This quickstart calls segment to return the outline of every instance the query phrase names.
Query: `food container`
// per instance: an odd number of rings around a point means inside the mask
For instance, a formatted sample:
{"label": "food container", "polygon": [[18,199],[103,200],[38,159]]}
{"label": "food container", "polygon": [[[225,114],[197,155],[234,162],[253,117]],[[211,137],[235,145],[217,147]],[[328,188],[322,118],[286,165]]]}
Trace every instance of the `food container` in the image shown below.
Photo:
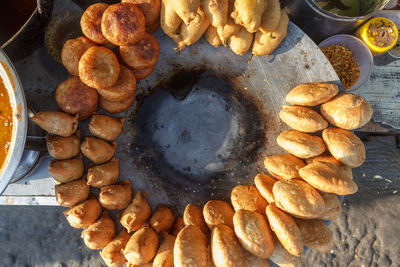
{"label": "food container", "polygon": [[360,71],[360,75],[357,81],[351,88],[345,91],[355,90],[359,88],[367,82],[373,70],[374,61],[373,60],[373,56],[369,48],[358,38],[351,35],[343,34],[339,34],[341,35],[336,35],[329,38],[320,43],[319,48],[331,45],[340,45],[345,47],[352,51],[353,56],[356,62],[358,63]]}

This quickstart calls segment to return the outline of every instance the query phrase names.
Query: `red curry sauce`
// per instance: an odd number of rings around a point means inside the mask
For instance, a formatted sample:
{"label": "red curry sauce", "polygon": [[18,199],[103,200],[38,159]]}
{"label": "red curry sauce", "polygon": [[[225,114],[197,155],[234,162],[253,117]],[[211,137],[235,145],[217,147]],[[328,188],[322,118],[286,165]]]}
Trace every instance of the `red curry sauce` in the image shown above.
{"label": "red curry sauce", "polygon": [[0,76],[0,168],[2,167],[5,161],[9,148],[11,144],[13,129],[13,113],[8,92],[5,86],[2,78]]}

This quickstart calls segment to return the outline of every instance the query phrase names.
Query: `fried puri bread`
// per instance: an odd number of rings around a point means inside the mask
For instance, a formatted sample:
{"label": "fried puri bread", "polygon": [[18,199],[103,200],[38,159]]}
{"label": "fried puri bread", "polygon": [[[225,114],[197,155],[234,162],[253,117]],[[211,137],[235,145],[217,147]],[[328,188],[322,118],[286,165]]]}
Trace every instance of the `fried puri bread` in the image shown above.
{"label": "fried puri bread", "polygon": [[341,168],[334,164],[322,162],[314,162],[299,170],[299,172],[301,177],[308,183],[315,188],[321,191],[330,193],[334,193],[340,195],[346,195],[353,194],[358,191],[358,187],[355,183]]}
{"label": "fried puri bread", "polygon": [[71,159],[59,160],[52,160],[49,165],[48,170],[49,174],[57,181],[61,183],[65,183],[70,182],[79,178],[83,175],[84,171],[84,167],[81,155]]}
{"label": "fried puri bread", "polygon": [[277,180],[269,176],[262,174],[257,174],[255,178],[254,179],[255,185],[258,190],[264,199],[269,203],[270,203],[274,202],[274,198],[272,189],[274,184],[278,181]]}
{"label": "fried puri bread", "polygon": [[152,32],[156,29],[153,29],[155,24],[160,25],[156,22],[159,22],[161,1],[159,0],[123,0],[120,2],[125,3],[131,3],[137,5],[141,11],[142,11],[145,18],[146,33],[147,32]]}
{"label": "fried puri bread", "polygon": [[159,248],[158,249],[155,257],[153,261],[153,265],[151,266],[158,267],[173,267],[174,265],[174,261],[173,250],[176,237],[165,232],[163,232],[162,237],[162,241]]}
{"label": "fried puri bread", "polygon": [[120,55],[122,59],[130,68],[137,69],[141,69],[150,67],[154,66],[158,59],[160,48],[159,44],[156,38],[152,34],[148,33],[144,33],[144,35],[139,41],[134,44],[130,46],[121,46],[119,50]]}
{"label": "fried puri bread", "polygon": [[288,154],[277,154],[275,155],[267,156],[264,161],[264,166],[272,176],[279,180],[286,179],[299,178],[299,169],[305,166],[304,162],[300,159],[292,155]]}
{"label": "fried puri bread", "polygon": [[117,58],[114,54],[110,49],[103,47],[95,46],[88,49],[82,56],[79,62],[79,77],[83,83],[90,87],[98,89],[111,87],[117,82],[120,72],[120,66]]}
{"label": "fried puri bread", "polygon": [[57,88],[55,94],[55,98],[57,103],[61,110],[65,112],[73,115],[78,114],[80,120],[85,120],[89,118],[97,109],[98,105],[98,94],[96,90],[87,86],[76,76],[73,76],[61,83]]}
{"label": "fried puri bread", "polygon": [[202,4],[204,11],[209,19],[212,26],[217,27],[223,26],[227,23],[228,15],[228,0],[202,0]]}
{"label": "fried puri bread", "polygon": [[144,223],[149,219],[151,214],[151,210],[149,205],[146,199],[141,194],[140,190],[137,190],[131,203],[120,215],[120,221],[121,225],[127,229],[128,233],[135,231],[141,228]]}
{"label": "fried puri bread", "polygon": [[145,32],[145,18],[142,11],[134,4],[124,2],[126,3],[121,3],[112,5],[107,8],[103,15],[101,23],[101,30],[106,39],[112,43],[119,46],[127,46],[132,45],[139,41],[143,36]]}
{"label": "fried puri bread", "polygon": [[270,267],[268,259],[262,258],[257,256],[253,254],[248,251],[245,251],[245,255],[244,256],[247,263],[246,267],[247,266],[256,267]]}
{"label": "fried puri bread", "polygon": [[177,236],[178,234],[185,226],[183,219],[183,217],[177,217],[176,216],[175,221],[170,232],[172,235]]}
{"label": "fried puri bread", "polygon": [[336,220],[340,216],[342,208],[341,209],[341,204],[339,199],[335,194],[329,193],[321,192],[321,196],[323,197],[325,204],[325,208],[323,212],[318,216],[318,219],[325,220]]}
{"label": "fried puri bread", "polygon": [[118,137],[122,130],[123,125],[125,121],[125,117],[119,118],[117,118],[109,116],[102,114],[94,114],[91,119],[89,125],[89,129],[91,134],[95,136],[103,139],[108,141],[112,141],[114,140]]}
{"label": "fried puri bread", "polygon": [[109,216],[107,211],[104,211],[101,217],[93,224],[89,226],[89,227],[82,231],[81,236],[86,246],[91,249],[99,249],[103,248],[112,240],[115,235],[115,224],[113,220]]}
{"label": "fried puri bread", "polygon": [[55,194],[59,205],[65,207],[72,207],[81,202],[85,200],[86,200],[89,195],[89,187],[86,183],[86,180],[82,178],[83,179],[81,179],[64,184],[59,184],[55,185]]}
{"label": "fried puri bread", "polygon": [[289,253],[276,237],[274,237],[274,251],[272,255],[269,259],[273,262],[279,266],[292,267],[301,267],[301,257],[298,257],[293,255]]}
{"label": "fried puri bread", "polygon": [[97,199],[93,198],[89,198],[89,199],[80,204],[77,205],[65,211],[64,210],[64,214],[71,227],[76,228],[83,228],[88,227],[94,223],[101,214],[101,207]]}
{"label": "fried puri bread", "polygon": [[253,33],[249,33],[244,27],[241,27],[239,31],[235,34],[234,34],[229,38],[228,43],[229,46],[234,53],[238,55],[243,55],[247,53],[251,46],[253,39]]}
{"label": "fried puri bread", "polygon": [[130,264],[137,265],[148,263],[155,255],[157,250],[158,244],[158,237],[152,228],[148,227],[143,227],[134,233],[131,237],[123,251],[125,257]]}
{"label": "fried puri bread", "polygon": [[261,18],[265,8],[265,0],[235,0],[233,12],[231,13],[231,17],[234,19],[235,23],[244,27],[245,27],[248,32],[253,33],[258,31],[261,23]]}
{"label": "fried puri bread", "polygon": [[97,3],[88,7],[83,14],[81,18],[80,24],[81,26],[82,32],[87,38],[96,43],[101,44],[105,44],[109,42],[102,33],[101,28],[101,23],[103,14],[110,5],[103,3]]}
{"label": "fried puri bread", "polygon": [[209,230],[205,222],[201,208],[197,206],[192,204],[188,204],[185,209],[184,211],[183,218],[185,226],[192,225],[194,225],[200,228],[205,234],[209,234]]}
{"label": "fried puri bread", "polygon": [[49,155],[59,160],[72,158],[78,155],[80,151],[80,142],[81,144],[80,130],[77,130],[74,134],[68,137],[65,137],[49,134],[46,137],[46,145]]}
{"label": "fried puri bread", "polygon": [[100,96],[99,101],[99,106],[104,110],[109,113],[114,114],[120,113],[127,110],[133,104],[135,97],[133,94],[132,96],[128,98],[125,100],[118,102],[110,101]]}
{"label": "fried puri bread", "polygon": [[323,153],[327,149],[322,138],[305,133],[295,130],[286,130],[277,137],[277,141],[278,145],[287,151],[291,154],[299,158],[303,158],[304,159],[317,156]]}
{"label": "fried puri bread", "polygon": [[344,164],[348,166],[353,168],[361,166],[364,162],[366,158],[366,152],[365,147],[362,141],[354,134],[350,131],[338,128],[328,128],[323,131],[322,136],[330,153],[339,161]]}
{"label": "fried puri bread", "polygon": [[275,199],[275,203],[277,207],[290,214],[296,217],[309,219],[313,218],[317,218],[325,209],[325,205],[324,200],[317,190],[310,185],[304,181],[299,179],[292,179],[288,180],[281,180],[275,183],[273,187],[273,191]]}
{"label": "fried puri bread", "polygon": [[86,137],[82,143],[81,146],[81,153],[96,164],[101,164],[107,162],[113,158],[116,148],[116,144],[115,142],[111,143],[111,144],[101,139],[93,137]]}
{"label": "fried puri bread", "polygon": [[306,160],[306,164],[310,164],[314,162],[324,162],[333,164],[338,166],[344,173],[344,175],[352,179],[353,179],[352,169],[349,166],[345,165],[330,155],[321,155],[307,159]]}
{"label": "fried puri bread", "polygon": [[109,210],[118,210],[126,208],[130,203],[132,199],[131,184],[129,180],[125,180],[120,183],[101,187],[99,195],[99,201],[102,207]]}
{"label": "fried puri bread", "polygon": [[118,79],[114,85],[110,87],[106,88],[101,88],[97,90],[100,95],[104,98],[110,101],[114,101],[116,102],[125,100],[130,98],[135,95],[136,83],[136,78],[133,72],[124,66],[120,66],[120,73]]}
{"label": "fried puri bread", "polygon": [[328,127],[328,122],[317,112],[307,107],[297,106],[283,105],[283,109],[279,114],[279,116],[287,125],[293,129],[298,131],[310,133],[314,133],[322,130]]}
{"label": "fried puri bread", "polygon": [[173,255],[174,255],[174,266],[178,266],[187,267],[191,266],[208,267],[212,266],[211,260],[210,249],[208,241],[208,237],[204,234],[198,226],[192,225],[188,225],[180,231],[175,240]]}
{"label": "fried puri bread", "polygon": [[122,251],[125,247],[131,236],[127,233],[125,229],[122,229],[120,233],[109,243],[106,245],[102,251],[100,251],[100,254],[106,265],[110,267],[117,266],[121,266],[125,263],[127,262],[122,252]]}
{"label": "fried puri bread", "polygon": [[246,250],[259,257],[265,259],[271,256],[273,252],[274,246],[271,231],[267,222],[264,216],[257,212],[246,210],[237,210],[233,218],[234,229],[235,233],[238,238],[240,243]]}
{"label": "fried puri bread", "polygon": [[203,212],[204,219],[210,230],[212,230],[215,226],[223,224],[230,227],[233,227],[233,219],[234,211],[233,209],[227,202],[219,200],[210,200],[204,205]]}
{"label": "fried puri bread", "polygon": [[315,219],[308,220],[300,219],[296,218],[295,220],[297,225],[299,229],[305,246],[323,253],[329,252],[333,247],[334,243],[333,242],[333,237],[331,232],[325,222],[321,220]]}
{"label": "fried puri bread", "polygon": [[61,57],[62,63],[67,70],[71,75],[78,76],[79,74],[79,61],[82,55],[91,47],[95,46],[95,43],[91,41],[85,37],[78,37],[78,38],[67,40],[64,44],[61,53]]}
{"label": "fried puri bread", "polygon": [[157,205],[156,210],[152,215],[149,221],[149,224],[153,229],[156,233],[168,232],[171,228],[173,226],[174,222],[175,219],[171,209],[167,207],[164,205]]}
{"label": "fried puri bread", "polygon": [[317,82],[315,83],[309,83],[301,84],[296,87],[289,92],[286,97],[286,101],[294,105],[307,106],[314,106],[322,104],[330,100],[338,94],[339,90],[338,85],[331,83],[321,83]]}
{"label": "fried puri bread", "polygon": [[216,48],[220,46],[222,42],[218,35],[218,31],[217,28],[211,25],[210,25],[205,33],[205,37],[206,39],[209,44]]}
{"label": "fried puri bread", "polygon": [[266,209],[266,213],[270,227],[280,242],[290,254],[299,257],[303,254],[304,246],[302,239],[300,231],[295,221],[292,217],[281,210],[272,202]]}
{"label": "fried puri bread", "polygon": [[117,158],[113,158],[108,162],[103,164],[97,165],[92,166],[88,168],[87,179],[88,179],[87,184],[94,187],[101,187],[113,184],[118,180],[119,174],[119,169],[118,164],[119,160]]}
{"label": "fried puri bread", "polygon": [[346,93],[347,94],[340,94],[328,102],[322,105],[320,109],[322,115],[332,124],[336,126],[344,129],[351,130],[359,128],[363,126],[369,122],[372,116],[373,111],[369,103],[365,99],[360,96],[355,95]]}
{"label": "fried puri bread", "polygon": [[279,25],[279,24],[281,17],[281,11],[280,4],[279,0],[266,0],[266,6],[265,10],[262,14],[260,27],[260,31],[265,34],[266,33],[271,32],[276,30]]}
{"label": "fried puri bread", "polygon": [[260,193],[255,186],[247,185],[239,185],[234,187],[231,193],[231,202],[235,211],[241,210],[239,209],[254,211],[258,212],[262,214],[264,213],[265,209],[268,204],[264,198],[262,197]]}
{"label": "fried puri bread", "polygon": [[49,133],[61,136],[66,137],[70,136],[76,132],[78,125],[79,120],[78,119],[78,115],[72,116],[66,113],[58,111],[42,111],[36,113],[31,119],[33,122]]}

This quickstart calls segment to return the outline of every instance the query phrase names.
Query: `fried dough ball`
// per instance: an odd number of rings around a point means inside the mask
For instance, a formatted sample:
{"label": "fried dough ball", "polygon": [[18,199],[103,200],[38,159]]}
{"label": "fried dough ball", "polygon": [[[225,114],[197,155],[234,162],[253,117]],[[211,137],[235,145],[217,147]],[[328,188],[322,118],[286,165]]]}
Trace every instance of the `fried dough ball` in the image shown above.
{"label": "fried dough ball", "polygon": [[72,75],[79,76],[79,61],[82,55],[91,47],[97,45],[85,37],[78,37],[78,38],[67,40],[64,44],[62,49],[61,54],[62,63],[69,73]]}
{"label": "fried dough ball", "polygon": [[170,208],[167,207],[163,205],[157,205],[156,210],[151,217],[149,223],[150,226],[154,229],[156,233],[160,233],[164,231],[167,232],[170,230],[174,223],[174,216]]}
{"label": "fried dough ball", "polygon": [[200,19],[199,18],[198,10],[201,6],[201,0],[189,0],[191,1],[185,0],[172,0],[171,4],[173,8],[178,15],[183,21],[186,25],[190,24],[192,21]]}
{"label": "fried dough ball", "polygon": [[116,83],[111,87],[98,89],[98,93],[104,98],[110,101],[122,101],[133,96],[135,92],[136,86],[136,78],[133,72],[124,66],[120,66],[120,74],[118,79]]}
{"label": "fried dough ball", "polygon": [[136,69],[140,69],[154,66],[157,61],[159,54],[160,48],[159,44],[157,40],[153,35],[149,33],[145,33],[142,39],[141,38],[138,42],[131,46],[121,46],[119,52],[122,59],[129,67]]}
{"label": "fried dough ball", "polygon": [[291,154],[299,158],[305,159],[317,156],[322,154],[326,149],[324,142],[321,137],[311,135],[306,133],[295,130],[286,130],[280,134],[277,138],[277,142],[279,146],[287,151]]}
{"label": "fried dough ball", "polygon": [[83,175],[84,171],[84,167],[81,154],[80,155],[76,157],[71,159],[61,160],[52,160],[50,163],[48,170],[49,174],[57,181],[61,183],[65,183],[70,182],[79,178]]}
{"label": "fried dough ball", "polygon": [[170,232],[173,236],[177,236],[181,230],[185,227],[185,224],[183,220],[183,217],[176,217],[174,224],[172,227],[171,231]]}
{"label": "fried dough ball", "polygon": [[223,26],[217,28],[217,32],[220,39],[223,45],[227,45],[226,44],[231,36],[239,32],[242,27],[234,22],[232,18],[228,18],[227,23]]}
{"label": "fried dough ball", "polygon": [[145,18],[142,12],[136,5],[126,2],[113,5],[107,8],[103,15],[101,25],[101,29],[103,34],[107,40],[116,45],[121,46],[126,46],[133,45],[142,38],[145,32]]}
{"label": "fried dough ball", "polygon": [[202,0],[202,4],[204,11],[209,19],[211,24],[215,27],[219,27],[223,26],[227,23],[228,15],[228,0]]}
{"label": "fried dough ball", "polygon": [[119,160],[117,158],[113,158],[112,160],[106,163],[100,165],[96,165],[89,168],[88,170],[87,177],[88,179],[87,184],[92,186],[95,187],[101,187],[113,184],[118,180],[119,173],[119,169],[118,164]]}
{"label": "fried dough ball", "polygon": [[99,249],[103,248],[112,240],[115,235],[115,224],[113,220],[109,216],[107,211],[104,211],[101,217],[93,224],[83,231],[82,230],[81,238],[83,238],[85,244],[88,248],[93,249]]}
{"label": "fried dough ball", "polygon": [[127,261],[122,252],[122,251],[125,247],[131,236],[125,229],[122,229],[120,233],[109,243],[106,245],[102,251],[100,251],[100,254],[106,265],[110,267],[121,266],[125,263],[127,262]]}
{"label": "fried dough ball", "polygon": [[300,178],[299,172],[299,168],[300,169],[305,166],[304,162],[300,159],[292,155],[288,154],[277,154],[269,156],[265,157],[264,166],[272,176],[279,180],[284,179]]}
{"label": "fried dough ball", "polygon": [[239,209],[254,211],[258,212],[262,214],[264,213],[265,209],[268,204],[257,189],[256,187],[249,185],[239,185],[234,187],[231,193],[231,202],[235,211],[241,210]]}
{"label": "fried dough ball", "polygon": [[175,236],[170,235],[165,232],[163,232],[162,237],[162,241],[160,246],[153,261],[153,266],[156,267],[172,267],[174,266],[174,262],[173,251],[175,240]]}
{"label": "fried dough ball", "polygon": [[78,155],[80,151],[80,145],[81,139],[80,134],[80,130],[77,130],[74,134],[68,137],[64,137],[48,134],[46,137],[46,144],[49,155],[59,160],[72,158]]}
{"label": "fried dough ball", "polygon": [[341,212],[342,208],[341,207],[341,203],[339,199],[335,194],[329,193],[321,192],[321,196],[323,197],[325,205],[325,209],[322,213],[318,215],[318,219],[325,220],[335,220],[340,217]]}
{"label": "fried dough ball", "polygon": [[300,106],[290,105],[283,105],[282,111],[280,111],[279,116],[288,126],[298,131],[310,133],[314,133],[318,131],[322,130],[328,127],[328,122],[317,112],[309,108]]}
{"label": "fried dough ball", "polygon": [[123,0],[120,2],[125,3],[129,3],[136,4],[143,13],[143,14],[145,18],[146,31],[148,32],[152,32],[156,29],[154,29],[154,25],[160,25],[156,22],[159,22],[160,12],[161,1],[159,0]]}
{"label": "fried dough ball", "polygon": [[137,190],[133,199],[132,203],[121,213],[120,218],[121,225],[127,229],[128,233],[135,231],[142,227],[143,224],[149,219],[151,214],[151,210],[149,205],[146,199],[141,194],[140,190]]}
{"label": "fried dough ball", "polygon": [[[181,24],[180,31],[181,38],[177,45],[180,51],[184,50],[186,46],[189,46],[197,42],[206,31],[208,27],[210,24],[210,22],[203,10],[204,9],[200,6],[197,11],[198,17],[197,19],[191,20],[189,24],[184,24],[186,23]],[[175,0],[174,2],[180,2]]]}
{"label": "fried dough ball", "polygon": [[211,231],[212,229],[218,225],[219,225],[223,224],[233,228],[233,219],[234,211],[233,209],[227,202],[219,200],[210,200],[204,205],[203,212],[204,219],[208,226]]}
{"label": "fried dough ball", "polygon": [[97,109],[98,105],[98,94],[96,90],[87,86],[76,76],[73,76],[58,85],[55,94],[55,98],[57,103],[61,110],[68,113],[73,115],[78,114],[80,120],[85,120],[91,116]]}
{"label": "fried dough ball", "polygon": [[245,259],[247,263],[247,266],[256,267],[269,267],[269,260],[267,259],[261,258],[247,251],[245,251]]}
{"label": "fried dough ball", "polygon": [[82,203],[68,210],[64,211],[64,214],[71,227],[78,228],[84,228],[89,226],[93,224],[101,214],[101,207],[97,199],[93,198],[89,198],[89,199]]}
{"label": "fried dough ball", "polygon": [[148,227],[143,227],[134,233],[128,242],[123,252],[125,257],[130,264],[138,265],[146,263],[150,261],[155,255],[157,250],[158,244],[158,237],[152,228]]}
{"label": "fried dough ball", "polygon": [[281,17],[281,11],[280,4],[279,0],[266,0],[267,6],[261,17],[260,31],[265,34],[266,33],[271,32],[276,30],[279,24]]}
{"label": "fried dough ball", "polygon": [[79,77],[83,83],[90,87],[98,89],[111,87],[117,82],[120,72],[120,66],[117,58],[114,54],[110,49],[103,47],[95,46],[88,49],[82,56],[79,62]]}
{"label": "fried dough ball", "polygon": [[116,118],[101,114],[97,114],[93,115],[91,120],[89,124],[89,129],[92,135],[103,139],[108,141],[112,141],[116,139],[121,132],[125,119],[124,117],[120,118]]}
{"label": "fried dough ball", "polygon": [[171,2],[174,0],[161,0],[161,4],[160,21],[161,27],[165,34],[166,34],[172,38],[171,36],[174,36],[179,28],[182,22],[182,20],[175,11]]}
{"label": "fried dough ball", "polygon": [[133,104],[135,97],[133,94],[131,97],[126,99],[126,100],[118,102],[110,101],[101,96],[100,97],[99,102],[99,106],[104,110],[109,113],[114,114],[120,113],[127,110]]}
{"label": "fried dough ball", "polygon": [[154,66],[150,67],[149,67],[141,69],[134,69],[133,71],[135,76],[138,81],[142,80],[149,76],[153,71],[154,70]]}
{"label": "fried dough ball", "polygon": [[148,25],[146,25],[146,32],[151,33],[155,32],[160,26],[160,22],[158,19],[154,24]]}
{"label": "fried dough ball", "polygon": [[88,38],[94,42],[100,44],[105,44],[109,42],[102,33],[101,28],[101,23],[103,14],[110,5],[103,3],[97,3],[88,7],[82,15],[80,23],[83,34]]}
{"label": "fried dough ball", "polygon": [[306,106],[316,106],[325,103],[329,101],[338,94],[339,90],[339,86],[333,83],[317,82],[307,83],[301,84],[292,89],[286,96],[286,101],[293,105]]}
{"label": "fried dough ball", "polygon": [[131,184],[129,180],[125,180],[118,184],[105,186],[101,188],[99,196],[99,201],[102,206],[103,207],[109,210],[118,210],[126,208],[128,206],[132,199]]}
{"label": "fried dough ball", "polygon": [[216,48],[220,46],[222,42],[218,35],[218,31],[217,28],[211,25],[210,25],[205,33],[205,37],[209,44]]}
{"label": "fried dough ball", "polygon": [[72,116],[66,113],[58,111],[43,111],[35,114],[31,119],[31,120],[43,129],[49,133],[61,136],[66,137],[70,136],[76,132],[78,125],[78,115]]}
{"label": "fried dough ball", "polygon": [[234,19],[235,23],[244,27],[245,27],[248,32],[253,33],[258,31],[261,23],[261,16],[264,11],[265,7],[265,0],[235,0],[233,13],[232,11],[231,16]]}
{"label": "fried dough ball", "polygon": [[90,137],[86,137],[84,141],[82,142],[81,147],[81,151],[83,155],[84,155],[91,160],[96,164],[100,164],[110,161],[113,156],[115,152],[116,148],[116,143],[114,142],[110,144],[98,138]]}
{"label": "fried dough ball", "polygon": [[295,219],[297,225],[299,229],[305,246],[323,253],[329,252],[334,246],[333,237],[331,232],[325,222],[321,220],[315,219],[309,220],[299,219]]}
{"label": "fried dough ball", "polygon": [[274,238],[274,251],[272,255],[269,259],[273,262],[280,266],[301,267],[301,257],[298,257],[293,255],[289,253],[277,239],[278,238]]}
{"label": "fried dough ball", "polygon": [[89,195],[89,187],[86,183],[86,179],[83,178],[76,181],[74,181],[64,184],[55,185],[55,194],[57,199],[57,203],[61,206],[66,207],[72,207],[81,202],[85,200],[86,200]]}
{"label": "fried dough ball", "polygon": [[245,55],[250,48],[253,40],[253,33],[249,33],[244,27],[241,27],[238,33],[234,34],[229,38],[228,43],[229,46],[234,53],[238,55]]}
{"label": "fried dough ball", "polygon": [[268,203],[272,203],[275,199],[274,198],[272,188],[273,190],[273,186],[277,181],[277,180],[273,178],[263,174],[257,174],[255,178],[254,179],[255,185],[258,190],[262,196]]}
{"label": "fried dough ball", "polygon": [[190,225],[194,225],[200,228],[205,234],[209,234],[209,230],[205,222],[201,208],[197,206],[192,204],[188,204],[185,209],[184,211],[183,218],[185,225],[186,226]]}

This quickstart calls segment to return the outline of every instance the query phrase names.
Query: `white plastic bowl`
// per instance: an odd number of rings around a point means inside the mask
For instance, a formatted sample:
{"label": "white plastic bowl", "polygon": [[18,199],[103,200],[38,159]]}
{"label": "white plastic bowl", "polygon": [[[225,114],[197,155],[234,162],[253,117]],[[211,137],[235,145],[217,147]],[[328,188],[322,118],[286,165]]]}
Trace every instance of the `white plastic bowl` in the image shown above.
{"label": "white plastic bowl", "polygon": [[374,63],[372,54],[369,48],[358,38],[351,35],[343,34],[338,34],[340,35],[335,35],[321,42],[319,45],[320,48],[331,45],[340,45],[345,47],[352,51],[353,56],[356,62],[358,63],[360,71],[360,75],[357,81],[351,88],[345,91],[355,90],[359,88],[367,82],[373,70]]}

